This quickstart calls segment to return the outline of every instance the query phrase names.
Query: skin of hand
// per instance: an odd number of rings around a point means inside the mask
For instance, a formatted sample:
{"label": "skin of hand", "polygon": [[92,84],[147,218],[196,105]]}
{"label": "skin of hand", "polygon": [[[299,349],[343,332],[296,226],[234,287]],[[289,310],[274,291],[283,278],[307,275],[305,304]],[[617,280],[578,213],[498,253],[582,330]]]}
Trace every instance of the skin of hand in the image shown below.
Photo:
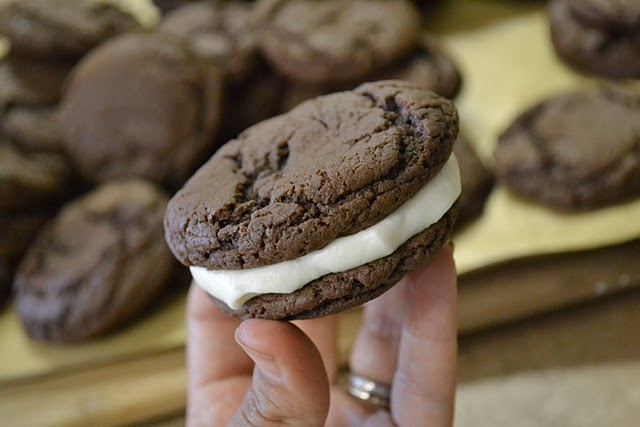
{"label": "skin of hand", "polygon": [[199,286],[192,286],[188,300],[187,317],[188,334],[187,355],[188,385],[187,426],[366,426],[452,426],[456,378],[457,334],[457,308],[456,275],[451,246],[447,245],[429,264],[409,274],[390,290],[365,306],[363,325],[356,339],[350,358],[351,372],[392,386],[391,411],[377,410],[359,401],[334,384],[338,368],[337,343],[337,319],[336,315],[312,320],[289,322],[251,319],[241,323],[219,312]]}

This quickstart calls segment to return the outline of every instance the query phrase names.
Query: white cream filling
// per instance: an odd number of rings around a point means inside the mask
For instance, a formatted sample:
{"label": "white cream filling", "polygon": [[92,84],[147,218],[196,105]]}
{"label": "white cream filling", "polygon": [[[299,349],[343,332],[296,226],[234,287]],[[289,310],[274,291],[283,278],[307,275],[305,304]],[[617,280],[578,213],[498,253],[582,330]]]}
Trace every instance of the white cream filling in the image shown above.
{"label": "white cream filling", "polygon": [[327,274],[346,271],[390,255],[413,236],[425,230],[442,218],[455,202],[461,191],[460,175],[456,158],[453,154],[438,174],[433,178],[413,197],[385,218],[372,226],[355,234],[338,238],[323,248],[296,259],[275,264],[246,270],[210,270],[200,267],[190,267],[193,278],[207,293],[224,302],[232,309],[237,309],[245,302],[255,296],[268,293],[291,293],[301,288],[306,284]]}

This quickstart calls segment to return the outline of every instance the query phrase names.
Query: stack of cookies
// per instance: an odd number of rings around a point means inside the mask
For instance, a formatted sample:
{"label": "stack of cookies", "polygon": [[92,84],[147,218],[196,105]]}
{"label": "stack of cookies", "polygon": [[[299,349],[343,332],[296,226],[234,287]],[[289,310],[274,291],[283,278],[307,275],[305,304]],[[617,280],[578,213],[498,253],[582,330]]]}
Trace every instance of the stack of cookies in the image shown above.
{"label": "stack of cookies", "polygon": [[[4,48],[0,69],[0,127],[0,242],[0,293],[5,299],[13,283],[16,294],[16,306],[27,332],[33,337],[44,340],[71,341],[98,335],[117,327],[146,305],[158,291],[168,284],[175,265],[162,238],[162,218],[168,197],[163,190],[152,184],[139,181],[117,181],[92,189],[96,182],[86,179],[76,158],[68,148],[59,120],[59,102],[66,96],[65,85],[69,74],[91,49],[120,34],[149,31],[159,23],[160,13],[150,1],[90,0],[32,0],[10,1],[0,4],[0,31]],[[95,141],[94,150],[100,151],[100,141]],[[146,104],[144,110],[152,110],[154,105]]]}

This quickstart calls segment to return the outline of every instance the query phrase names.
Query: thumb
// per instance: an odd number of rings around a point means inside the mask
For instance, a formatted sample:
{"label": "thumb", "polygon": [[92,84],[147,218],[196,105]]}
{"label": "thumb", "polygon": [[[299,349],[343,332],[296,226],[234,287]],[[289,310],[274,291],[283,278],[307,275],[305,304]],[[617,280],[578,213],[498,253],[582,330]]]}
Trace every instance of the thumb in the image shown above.
{"label": "thumb", "polygon": [[246,320],[236,330],[235,336],[237,342],[255,363],[252,384],[241,406],[230,422],[229,426],[323,426],[329,410],[329,380],[319,351],[307,336],[293,324],[285,322],[262,320]]}

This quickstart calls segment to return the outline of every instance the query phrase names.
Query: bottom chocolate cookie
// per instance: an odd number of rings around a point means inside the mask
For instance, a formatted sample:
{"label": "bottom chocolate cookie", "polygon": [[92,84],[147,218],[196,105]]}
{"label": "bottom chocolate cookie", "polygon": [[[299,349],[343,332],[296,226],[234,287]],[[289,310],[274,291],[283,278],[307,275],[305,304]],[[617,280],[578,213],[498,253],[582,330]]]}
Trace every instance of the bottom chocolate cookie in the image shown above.
{"label": "bottom chocolate cookie", "polygon": [[405,243],[389,256],[341,273],[329,274],[309,283],[297,291],[290,294],[265,294],[250,299],[237,310],[233,310],[223,302],[213,297],[210,298],[221,310],[232,316],[240,319],[259,318],[278,320],[289,320],[313,318],[334,314],[363,304],[379,296],[398,283],[405,274],[423,265],[438,252],[448,239],[454,226],[457,210],[457,202],[440,220]]}

